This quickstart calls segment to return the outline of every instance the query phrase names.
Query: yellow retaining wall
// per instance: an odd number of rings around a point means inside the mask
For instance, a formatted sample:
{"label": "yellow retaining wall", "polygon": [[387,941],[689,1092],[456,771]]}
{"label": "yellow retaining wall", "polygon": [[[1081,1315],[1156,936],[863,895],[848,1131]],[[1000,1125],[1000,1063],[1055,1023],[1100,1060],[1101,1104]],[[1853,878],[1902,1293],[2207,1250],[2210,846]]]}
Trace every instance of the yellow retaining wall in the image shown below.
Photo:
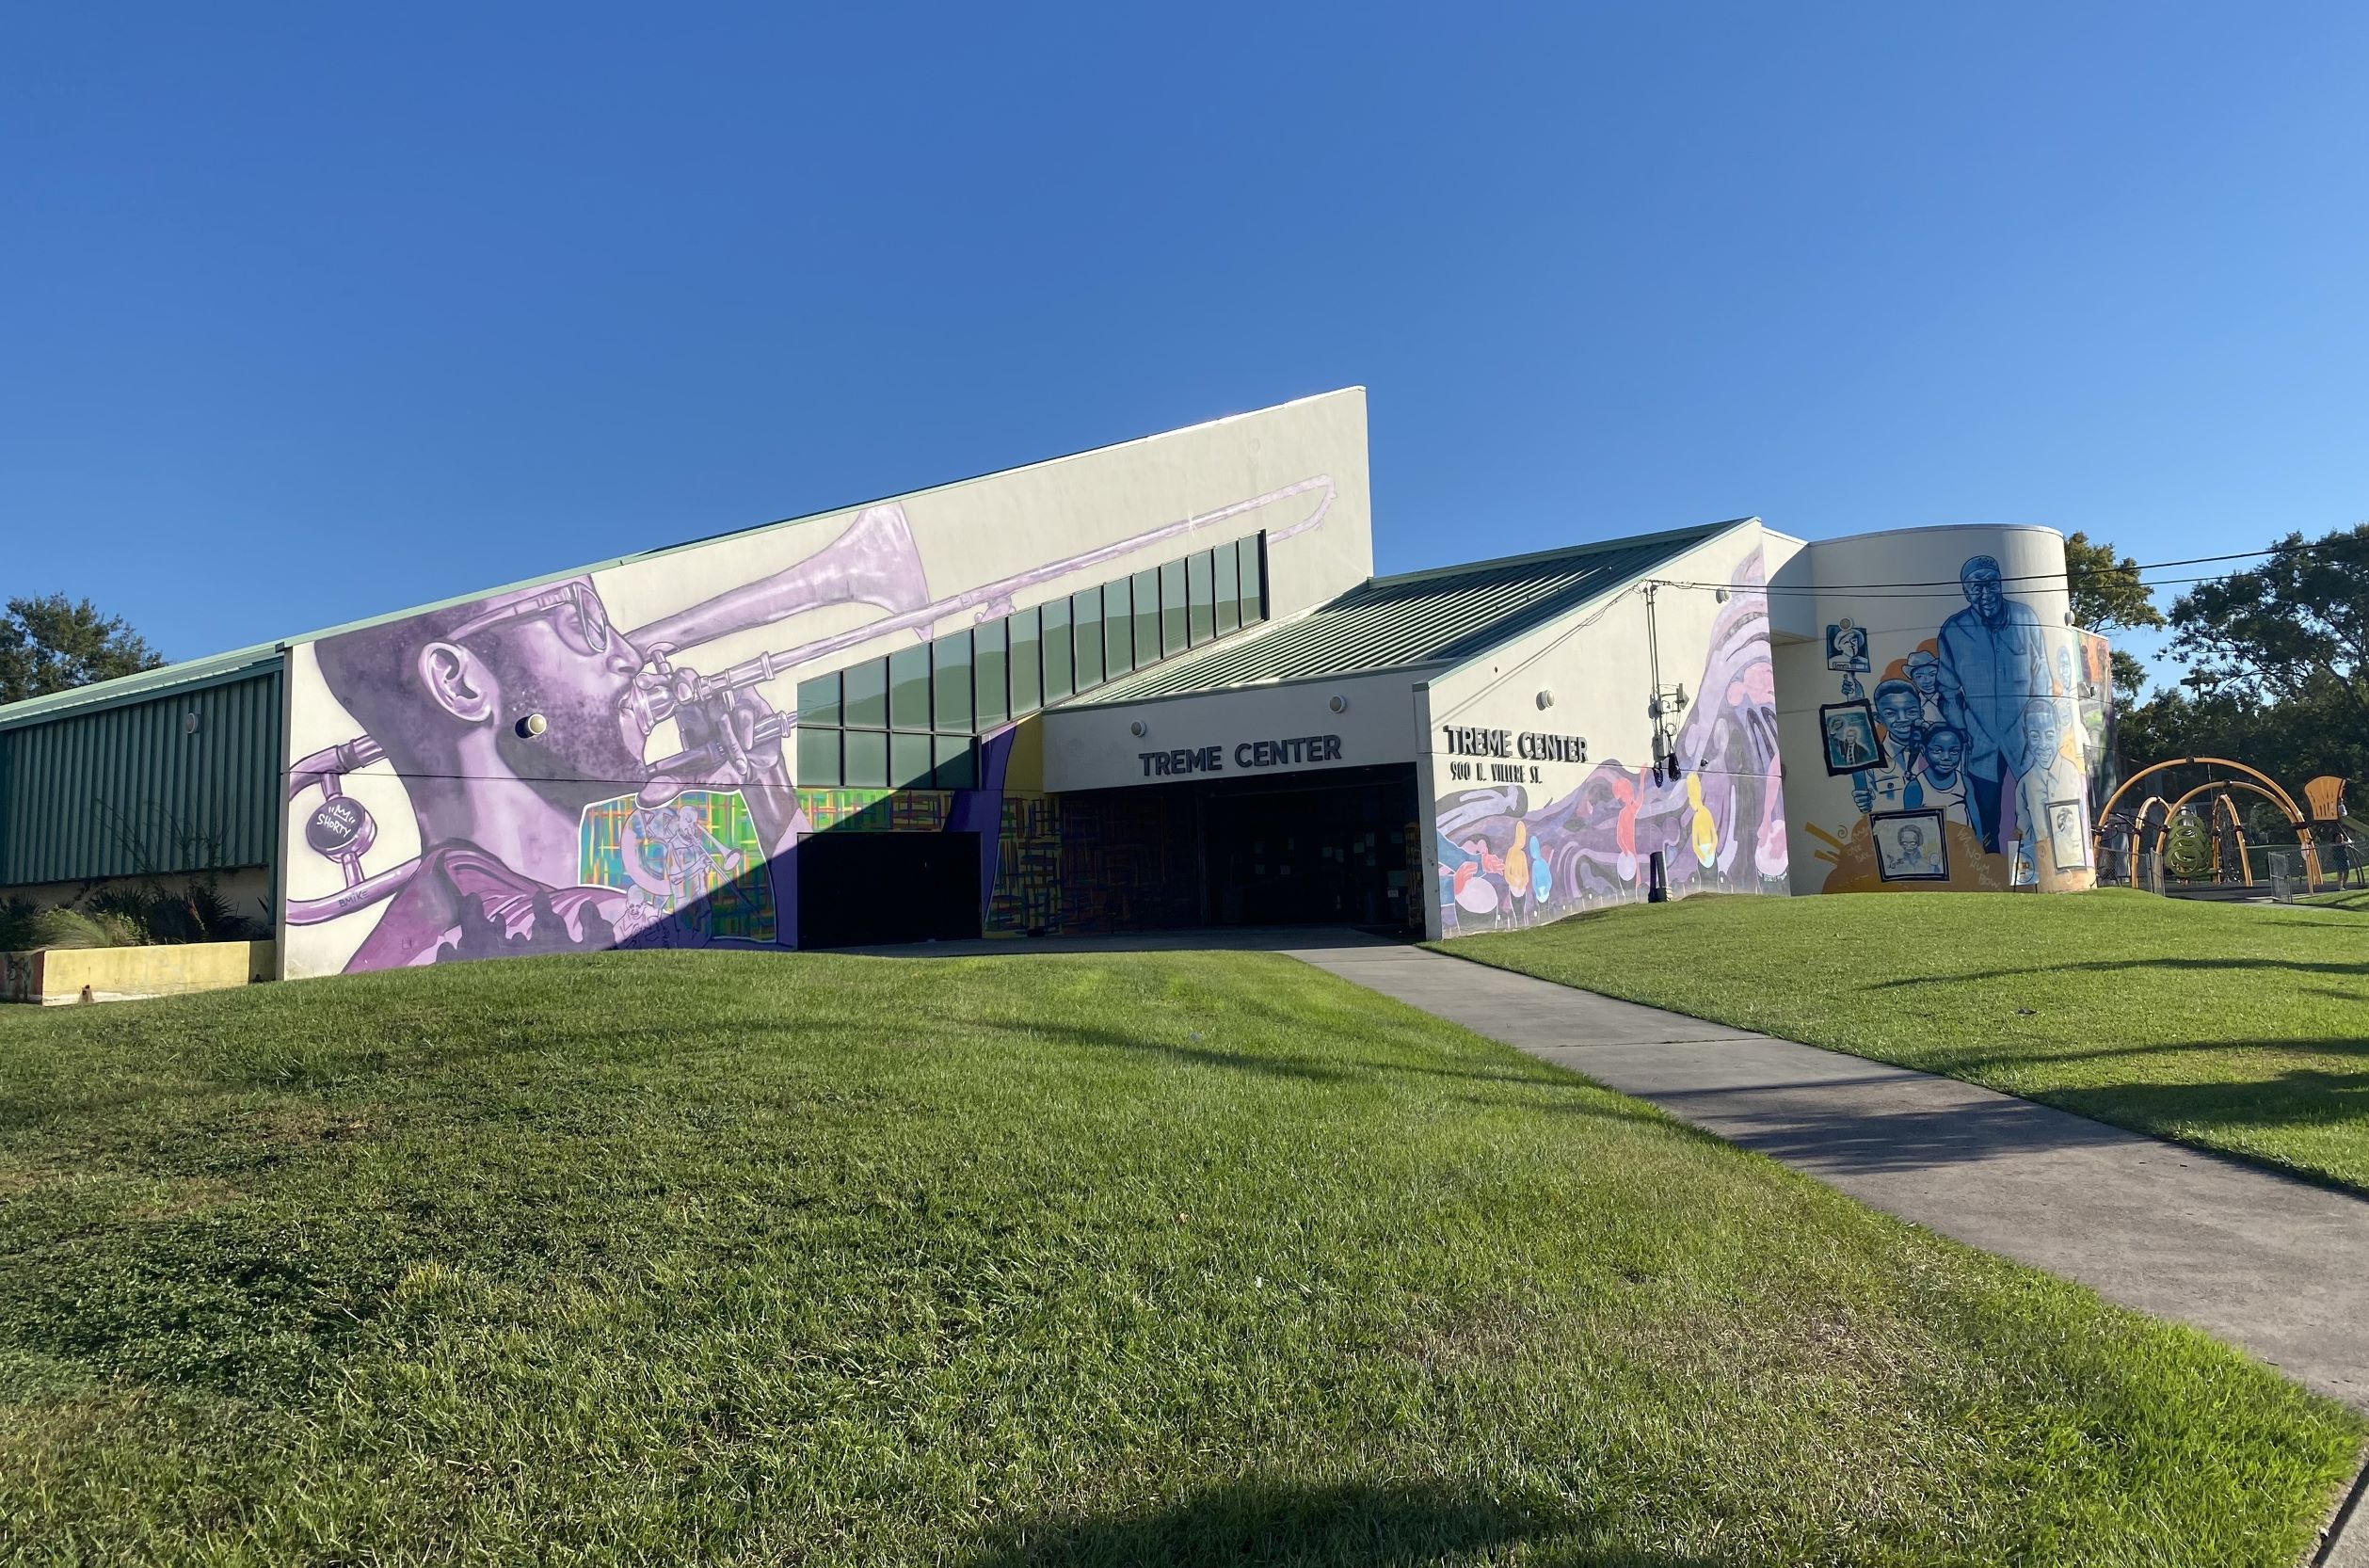
{"label": "yellow retaining wall", "polygon": [[0,954],[0,1000],[55,1004],[88,1000],[109,1000],[174,995],[242,985],[274,978],[277,943],[267,941],[200,943],[112,948],[54,949]]}

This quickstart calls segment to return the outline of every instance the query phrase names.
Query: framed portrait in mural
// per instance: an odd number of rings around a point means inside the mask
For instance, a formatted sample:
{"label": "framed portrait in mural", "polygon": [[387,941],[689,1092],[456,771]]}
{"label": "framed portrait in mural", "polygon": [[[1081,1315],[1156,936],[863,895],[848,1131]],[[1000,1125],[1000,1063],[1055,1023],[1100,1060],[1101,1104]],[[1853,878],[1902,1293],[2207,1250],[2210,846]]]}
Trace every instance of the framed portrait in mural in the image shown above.
{"label": "framed portrait in mural", "polygon": [[1827,667],[1831,671],[1845,673],[1868,673],[1872,669],[1866,632],[1847,617],[1835,623],[1830,623],[1826,629]]}
{"label": "framed portrait in mural", "polygon": [[1877,814],[1869,819],[1871,836],[1876,851],[1880,878],[1885,882],[1946,881],[1949,873],[1944,813],[1940,810],[1927,809]]}
{"label": "framed portrait in mural", "polygon": [[2089,863],[2089,840],[2086,825],[2084,802],[2077,798],[2046,801],[2044,808],[2047,814],[2054,869],[2060,873],[2087,869]]}
{"label": "framed portrait in mural", "polygon": [[1820,730],[1827,771],[1831,776],[1886,767],[1886,754],[1871,704],[1865,698],[1820,706]]}

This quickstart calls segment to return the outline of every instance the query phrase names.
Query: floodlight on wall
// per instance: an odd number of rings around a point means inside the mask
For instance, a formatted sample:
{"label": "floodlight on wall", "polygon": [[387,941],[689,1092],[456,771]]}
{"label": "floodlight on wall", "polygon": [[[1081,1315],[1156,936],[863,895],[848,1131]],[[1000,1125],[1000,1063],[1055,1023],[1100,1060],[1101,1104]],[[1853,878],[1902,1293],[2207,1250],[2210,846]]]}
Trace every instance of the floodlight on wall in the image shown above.
{"label": "floodlight on wall", "polygon": [[193,710],[184,712],[184,734],[195,735],[200,728],[200,714]]}
{"label": "floodlight on wall", "polygon": [[515,727],[517,734],[525,739],[535,739],[545,733],[548,728],[548,721],[542,712],[534,711],[520,720]]}
{"label": "floodlight on wall", "polygon": [[1725,603],[1730,596],[1728,588],[1722,585],[1714,588],[1715,602]]}
{"label": "floodlight on wall", "polygon": [[1541,689],[1536,693],[1535,701],[1537,708],[1543,711],[1552,707],[1555,700],[1554,695],[1550,689]]}
{"label": "floodlight on wall", "polygon": [[1130,735],[1140,739],[1145,736],[1148,732],[1148,726],[1144,721],[1138,719],[1130,722],[1128,728]]}
{"label": "floodlight on wall", "polygon": [[1331,697],[1328,705],[1332,712],[1338,713],[1346,712],[1349,706],[1349,699],[1345,696],[1337,695]]}

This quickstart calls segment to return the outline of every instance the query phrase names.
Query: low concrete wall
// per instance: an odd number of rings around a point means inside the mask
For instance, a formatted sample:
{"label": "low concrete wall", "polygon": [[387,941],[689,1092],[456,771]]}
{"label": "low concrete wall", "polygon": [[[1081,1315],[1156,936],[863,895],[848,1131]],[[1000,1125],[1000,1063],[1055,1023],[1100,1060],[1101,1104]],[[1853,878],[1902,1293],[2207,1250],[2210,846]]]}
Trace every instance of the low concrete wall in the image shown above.
{"label": "low concrete wall", "polygon": [[166,996],[236,986],[272,979],[276,972],[276,942],[267,941],[200,943],[112,948],[56,949],[0,953],[0,1000],[55,1005],[87,1000],[110,1000]]}

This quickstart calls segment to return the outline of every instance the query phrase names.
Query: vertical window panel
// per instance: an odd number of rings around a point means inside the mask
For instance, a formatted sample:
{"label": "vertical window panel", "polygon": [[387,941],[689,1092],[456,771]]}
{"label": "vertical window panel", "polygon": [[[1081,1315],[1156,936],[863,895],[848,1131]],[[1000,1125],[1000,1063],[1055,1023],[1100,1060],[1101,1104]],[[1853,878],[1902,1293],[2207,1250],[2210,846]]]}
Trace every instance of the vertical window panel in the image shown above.
{"label": "vertical window panel", "polygon": [[844,785],[853,788],[887,789],[888,781],[888,736],[883,731],[849,730],[844,733]]}
{"label": "vertical window panel", "polygon": [[1134,574],[1132,581],[1134,638],[1134,664],[1137,668],[1156,663],[1160,656],[1160,585],[1158,568],[1148,568]]}
{"label": "vertical window panel", "polygon": [[934,774],[935,787],[942,790],[978,788],[975,743],[968,736],[940,735],[934,738],[935,767]]}
{"label": "vertical window panel", "polygon": [[1237,631],[1241,623],[1236,546],[1230,541],[1215,548],[1212,552],[1216,597],[1215,609],[1216,632],[1221,636]]}
{"label": "vertical window panel", "polygon": [[841,731],[834,728],[814,728],[801,722],[796,728],[795,785],[802,788],[835,788],[842,784],[840,751]]}
{"label": "vertical window panel", "polygon": [[1180,560],[1164,564],[1158,569],[1160,608],[1160,653],[1162,657],[1173,657],[1189,647],[1186,563]]}
{"label": "vertical window panel", "polygon": [[941,731],[968,734],[974,724],[973,658],[974,641],[970,631],[940,635],[931,646],[933,672],[933,711],[929,728]]}
{"label": "vertical window panel", "polygon": [[1239,540],[1239,566],[1242,600],[1242,620],[1244,625],[1256,624],[1267,619],[1264,549],[1264,533]]}
{"label": "vertical window panel", "polygon": [[808,725],[834,728],[841,725],[841,677],[837,671],[831,674],[800,681],[797,687],[796,707],[801,728]]}
{"label": "vertical window panel", "polygon": [[888,725],[888,664],[886,659],[874,659],[843,671],[844,688],[843,711],[845,723],[852,728],[886,728]]}
{"label": "vertical window panel", "polygon": [[921,645],[894,651],[889,657],[889,727],[896,729],[928,730],[931,721],[929,693],[930,646]]}
{"label": "vertical window panel", "polygon": [[1189,641],[1193,647],[1210,640],[1214,633],[1214,592],[1211,552],[1204,551],[1190,556],[1185,563]]}
{"label": "vertical window panel", "polygon": [[1068,697],[1075,691],[1072,654],[1071,601],[1064,600],[1046,604],[1041,611],[1043,661],[1042,671],[1043,700],[1049,704]]}
{"label": "vertical window panel", "polygon": [[[1036,711],[1042,703],[1044,670],[1039,610],[1030,609],[1009,617],[1010,672],[1010,713],[1014,718],[1023,717]],[[1066,624],[1064,619],[1062,630],[1065,636]]]}
{"label": "vertical window panel", "polygon": [[1123,579],[1104,586],[1104,675],[1112,680],[1130,672],[1134,667],[1132,613],[1130,607],[1130,588],[1128,582]]}
{"label": "vertical window panel", "polygon": [[1104,617],[1105,597],[1101,589],[1088,589],[1072,597],[1073,629],[1076,652],[1074,691],[1083,692],[1101,684],[1105,674],[1105,633]]}
{"label": "vertical window panel", "polygon": [[925,733],[892,733],[889,737],[889,787],[893,789],[929,788],[933,770],[933,737]]}
{"label": "vertical window panel", "polygon": [[999,619],[981,624],[974,632],[974,663],[976,728],[983,730],[1002,724],[1010,715],[1007,664],[1008,620]]}

